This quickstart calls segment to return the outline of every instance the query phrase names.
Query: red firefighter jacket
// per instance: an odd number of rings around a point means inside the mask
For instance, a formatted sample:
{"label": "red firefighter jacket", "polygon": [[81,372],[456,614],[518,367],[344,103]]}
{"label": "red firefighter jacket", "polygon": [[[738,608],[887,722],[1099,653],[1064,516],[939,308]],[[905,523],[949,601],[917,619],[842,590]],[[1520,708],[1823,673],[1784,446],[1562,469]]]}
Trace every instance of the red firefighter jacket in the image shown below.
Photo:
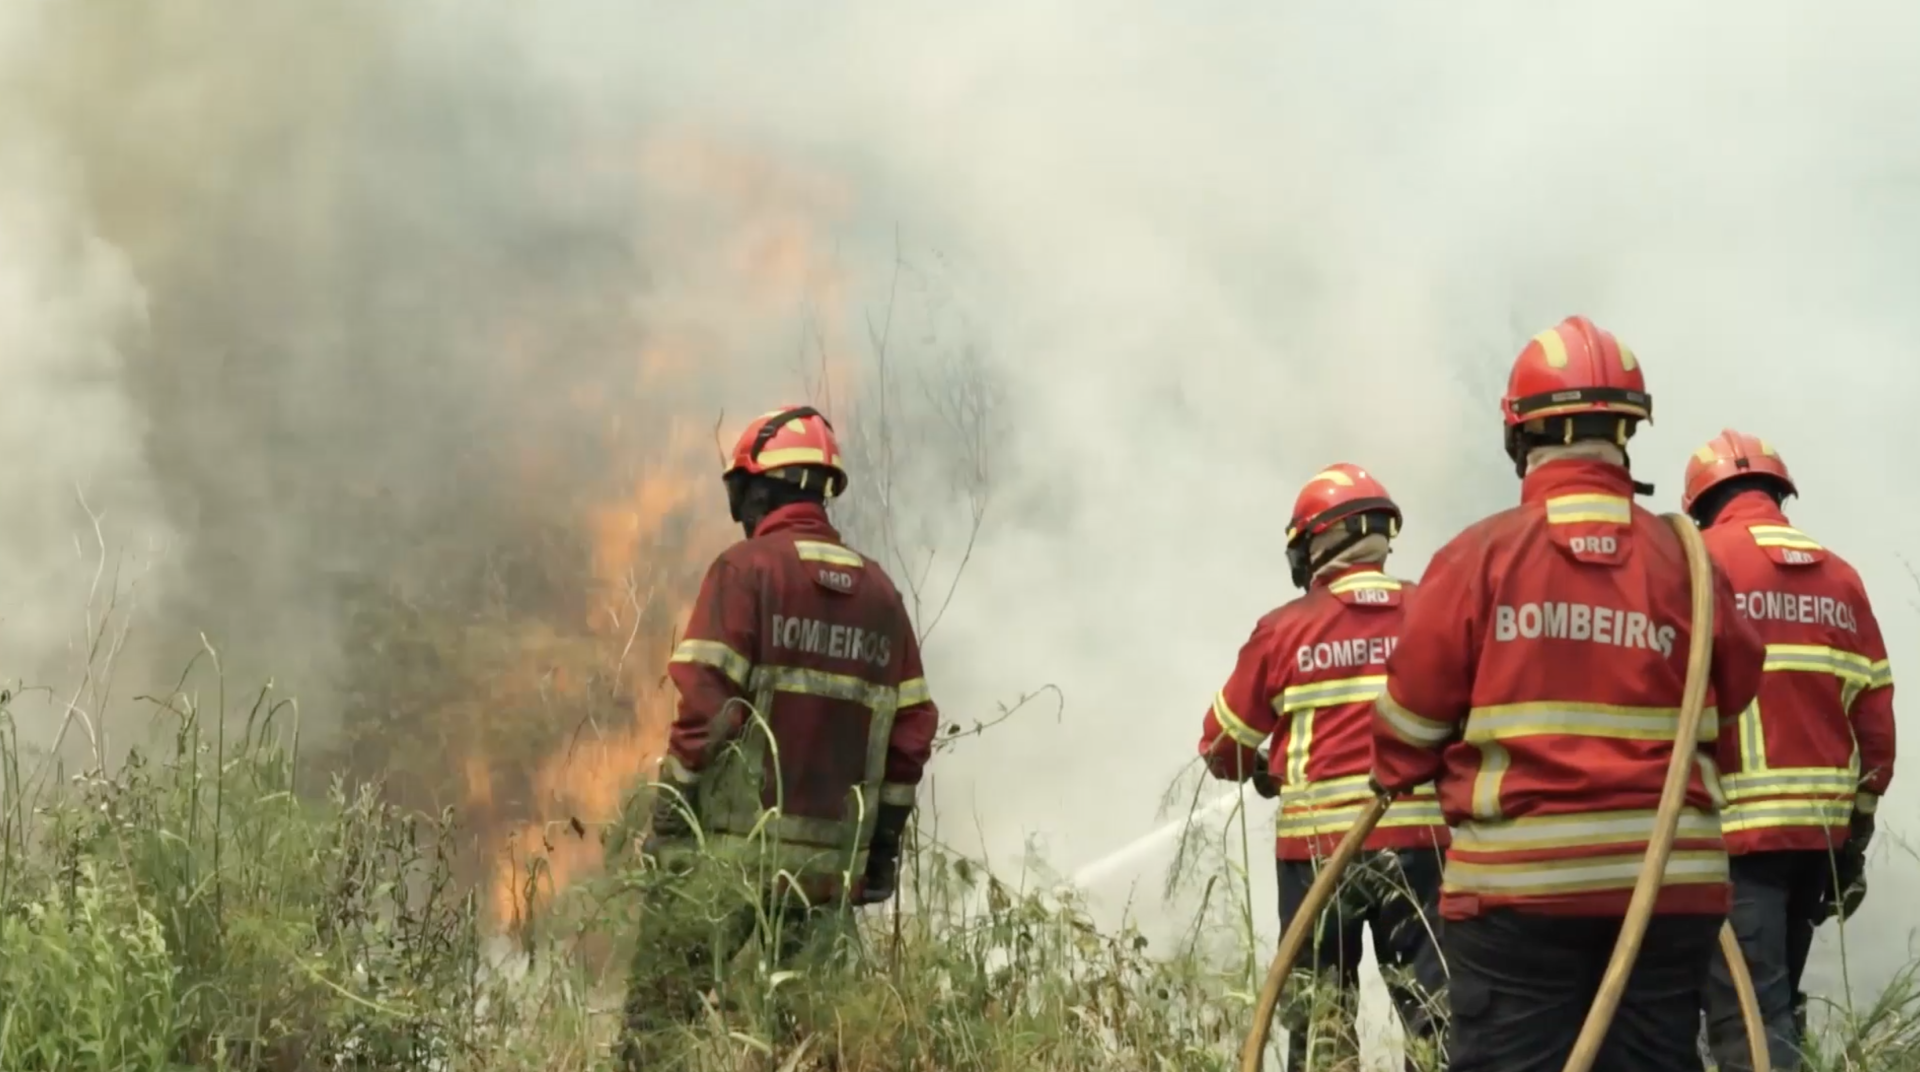
{"label": "red firefighter jacket", "polygon": [[[1690,585],[1683,545],[1667,523],[1632,502],[1632,478],[1623,466],[1564,459],[1542,465],[1523,480],[1521,505],[1472,525],[1433,557],[1412,605],[1374,713],[1375,775],[1386,789],[1400,792],[1437,775],[1440,803],[1453,832],[1442,892],[1442,917],[1463,920],[1500,905],[1542,914],[1623,915],[1649,842],[1677,727],[1690,641]],[[1700,747],[1656,912],[1717,913],[1728,910],[1728,863],[1717,812],[1721,799],[1713,752],[1719,722],[1710,706],[1701,722]],[[1731,587],[1717,570],[1710,705],[1737,712],[1751,702],[1759,687],[1764,648],[1749,624],[1735,613]]]}
{"label": "red firefighter jacket", "polygon": [[1792,527],[1770,496],[1755,490],[1731,498],[1705,536],[1713,556],[1734,587],[1736,606],[1766,644],[1765,671],[1758,699],[1736,715],[1726,711],[1718,751],[1728,808],[1722,820],[1728,849],[1735,854],[1797,849],[1824,850],[1844,844],[1853,808],[1870,812],[1891,781],[1895,754],[1892,677],[1883,639],[1860,577],[1849,563]]}
{"label": "red firefighter jacket", "polygon": [[[1377,567],[1364,564],[1317,578],[1307,593],[1262,617],[1241,650],[1234,671],[1205,716],[1199,749],[1214,776],[1239,781],[1253,775],[1259,746],[1271,736],[1270,770],[1282,786],[1276,836],[1276,856],[1282,860],[1308,860],[1329,855],[1373,795],[1368,784],[1372,752],[1371,708],[1385,680],[1384,667],[1403,619],[1403,600],[1415,586],[1384,575]],[[1433,786],[1428,783],[1394,804],[1365,845],[1367,849],[1444,847],[1449,841]]]}
{"label": "red firefighter jacket", "polygon": [[683,640],[672,657],[669,675],[680,697],[664,768],[682,784],[697,782],[700,817],[708,840],[752,841],[756,851],[773,854],[773,866],[816,878],[851,874],[854,882],[824,888],[855,889],[862,874],[880,802],[911,806],[930,754],[939,719],[924,676],[916,636],[902,599],[883,568],[844,546],[819,505],[799,504],[775,509],[751,537],[722,553],[706,573]]}

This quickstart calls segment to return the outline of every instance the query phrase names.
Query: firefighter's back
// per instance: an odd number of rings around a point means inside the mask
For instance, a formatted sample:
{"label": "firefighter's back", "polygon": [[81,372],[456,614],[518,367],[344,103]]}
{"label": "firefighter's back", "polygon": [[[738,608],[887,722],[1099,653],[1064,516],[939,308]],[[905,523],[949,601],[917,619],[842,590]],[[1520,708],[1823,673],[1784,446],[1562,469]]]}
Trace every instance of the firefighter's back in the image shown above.
{"label": "firefighter's back", "polygon": [[[1398,639],[1406,602],[1418,586],[1368,566],[1342,572],[1269,616],[1278,650],[1271,702],[1280,719],[1274,754],[1283,789],[1277,831],[1277,855],[1285,861],[1327,858],[1373,794],[1368,784],[1372,763],[1372,706],[1385,682],[1385,664]],[[1445,847],[1449,838],[1430,783],[1394,803],[1366,843],[1368,850]]]}
{"label": "firefighter's back", "polygon": [[1705,535],[1711,554],[1733,584],[1736,605],[1767,646],[1760,696],[1740,713],[1728,712],[1718,750],[1726,799],[1725,832],[1729,850],[1737,854],[1784,850],[1825,850],[1844,842],[1863,770],[1850,712],[1861,693],[1877,685],[1884,670],[1875,622],[1858,573],[1841,556],[1788,523],[1767,500],[1755,494],[1758,504],[1734,503]]}
{"label": "firefighter's back", "polygon": [[[1574,487],[1492,517],[1459,539],[1485,541],[1481,637],[1463,739],[1448,749],[1441,789],[1444,809],[1456,827],[1444,893],[1450,908],[1470,915],[1482,908],[1511,905],[1546,911],[1609,915],[1623,912],[1645,853],[1672,753],[1687,668],[1691,610],[1689,573],[1682,543],[1663,521],[1623,496]],[[1700,746],[1658,908],[1662,911],[1725,911],[1727,865],[1716,812],[1718,788],[1711,767],[1716,720],[1709,711],[1700,723]]]}
{"label": "firefighter's back", "polygon": [[789,842],[839,850],[850,844],[857,825],[870,829],[884,779],[888,745],[911,646],[911,622],[903,601],[886,571],[824,529],[784,529],[756,536],[727,551],[759,590],[762,621],[745,692],[763,724],[738,735],[751,774],[758,774],[761,808],[780,808],[783,837]]}

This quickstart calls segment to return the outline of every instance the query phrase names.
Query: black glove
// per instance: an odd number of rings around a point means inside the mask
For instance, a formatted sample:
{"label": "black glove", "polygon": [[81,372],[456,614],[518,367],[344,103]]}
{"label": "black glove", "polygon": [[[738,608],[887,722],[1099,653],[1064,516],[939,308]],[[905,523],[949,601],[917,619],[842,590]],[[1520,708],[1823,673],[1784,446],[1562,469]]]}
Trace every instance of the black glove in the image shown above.
{"label": "black glove", "polygon": [[1281,793],[1281,782],[1271,771],[1270,756],[1263,750],[1256,753],[1256,766],[1250,778],[1252,786],[1261,797],[1267,799],[1276,799]]}
{"label": "black glove", "polygon": [[1843,921],[1851,918],[1864,901],[1867,889],[1864,852],[1851,841],[1836,854],[1833,888],[1826,893],[1823,918],[1830,918],[1836,911],[1831,899],[1837,894],[1839,900],[1838,913]]}
{"label": "black glove", "polygon": [[1856,808],[1852,813],[1850,820],[1850,829],[1847,847],[1849,851],[1855,851],[1863,859],[1875,832],[1875,816],[1873,812],[1863,812]]}
{"label": "black glove", "polygon": [[893,896],[897,882],[899,857],[905,830],[914,806],[881,803],[873,835],[869,846],[868,861],[857,905],[882,904]]}

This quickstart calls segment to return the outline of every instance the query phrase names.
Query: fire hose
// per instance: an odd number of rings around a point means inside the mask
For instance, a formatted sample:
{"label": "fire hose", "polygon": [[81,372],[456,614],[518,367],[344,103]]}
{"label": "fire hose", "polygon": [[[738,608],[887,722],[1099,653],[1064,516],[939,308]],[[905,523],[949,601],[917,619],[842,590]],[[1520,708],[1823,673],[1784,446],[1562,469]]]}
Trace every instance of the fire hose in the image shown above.
{"label": "fire hose", "polygon": [[[1681,539],[1688,563],[1691,585],[1691,637],[1688,666],[1673,751],[1656,816],[1653,836],[1626,911],[1617,943],[1564,1072],[1590,1072],[1616,1012],[1652,914],[1676,834],[1695,755],[1698,725],[1703,713],[1712,649],[1714,608],[1711,564],[1697,527],[1682,514],[1664,515]],[[1376,795],[1344,837],[1321,870],[1285,930],[1256,1002],[1253,1025],[1241,1048],[1239,1072],[1259,1072],[1275,1010],[1294,965],[1344,873],[1388,809],[1390,797]],[[1719,941],[1738,995],[1755,1072],[1771,1072],[1766,1038],[1751,977],[1730,925],[1723,925]]]}

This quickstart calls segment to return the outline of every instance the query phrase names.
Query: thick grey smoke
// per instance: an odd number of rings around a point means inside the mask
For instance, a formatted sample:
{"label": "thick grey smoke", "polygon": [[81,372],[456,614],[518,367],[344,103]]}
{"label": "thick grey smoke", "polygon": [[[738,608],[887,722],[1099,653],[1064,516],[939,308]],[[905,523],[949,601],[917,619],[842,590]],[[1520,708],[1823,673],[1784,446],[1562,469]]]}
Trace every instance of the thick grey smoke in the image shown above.
{"label": "thick grey smoke", "polygon": [[[1920,226],[1920,13],[1886,2],[1769,9],[1651,4],[1105,6],[1031,0],[945,5],[337,4],[298,14],[205,1],[161,6],[68,5],[0,61],[29,67],[32,170],[6,172],[7,279],[37,280],[76,312],[0,323],[0,339],[53,337],[66,352],[113,355],[125,372],[96,395],[43,379],[32,413],[121,406],[102,443],[36,437],[17,492],[44,501],[70,481],[38,470],[89,466],[164,504],[157,517],[187,537],[169,620],[248,639],[262,668],[337,689],[352,645],[347,581],[401,577],[422,590],[534,505],[559,509],[598,489],[608,415],[742,414],[805,385],[796,303],[754,294],[739,243],[798,215],[847,279],[821,303],[859,356],[896,247],[943,255],[945,305],[923,293],[908,339],[930,354],[976,353],[1005,392],[989,524],[932,650],[936,690],[957,719],[1050,681],[1065,690],[1063,714],[1018,719],[945,760],[937,776],[948,831],[971,826],[1003,862],[1032,833],[1071,869],[1152,828],[1161,790],[1190,757],[1203,708],[1256,616],[1290,595],[1278,544],[1294,489],[1329,460],[1365,463],[1401,497],[1410,525],[1392,566],[1411,576],[1458,527],[1514,498],[1494,411],[1506,364],[1529,335],[1578,310],[1616,330],[1645,360],[1659,421],[1635,443],[1636,467],[1670,509],[1686,452],[1727,423],[1769,436],[1801,477],[1795,520],[1855,560],[1873,589],[1899,675],[1920,631],[1901,554],[1920,543],[1920,511],[1902,494],[1906,412],[1916,400]],[[1916,920],[1890,893],[1920,868],[1889,845],[1856,930],[1905,933]],[[1855,981],[1871,985],[1905,957],[1887,942],[1851,953]],[[641,378],[637,357],[665,337],[684,375]],[[1897,778],[1884,825],[1896,836],[1920,800]],[[738,147],[763,171],[671,139]],[[963,510],[937,515],[936,540],[951,550]],[[123,345],[145,296],[148,337]],[[43,557],[62,529],[10,553]]]}

